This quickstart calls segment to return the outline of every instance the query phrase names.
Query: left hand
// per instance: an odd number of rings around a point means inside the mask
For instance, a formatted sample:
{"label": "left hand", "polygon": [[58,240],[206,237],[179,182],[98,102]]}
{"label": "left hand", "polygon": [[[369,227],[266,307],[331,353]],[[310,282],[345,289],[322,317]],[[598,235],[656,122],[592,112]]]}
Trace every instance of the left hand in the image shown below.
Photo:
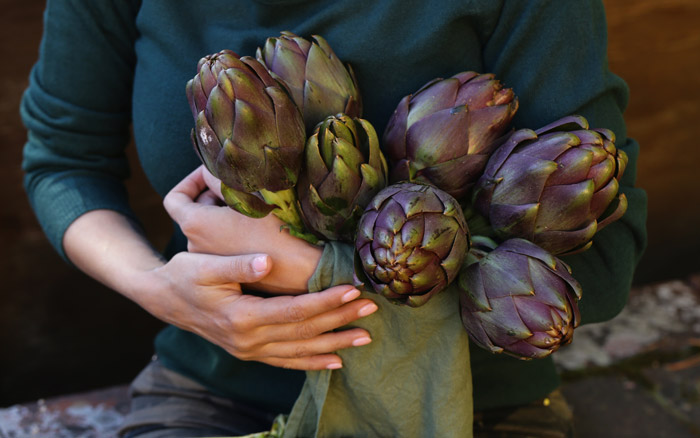
{"label": "left hand", "polygon": [[268,254],[272,262],[272,268],[269,274],[260,281],[246,286],[268,292],[282,294],[296,294],[308,292],[307,282],[315,270],[323,250],[291,235],[280,227],[284,224],[272,214],[260,219],[247,217],[224,205],[221,201],[220,182],[208,172],[204,166],[200,166],[185,178],[165,196],[164,205],[170,216],[178,224],[188,240],[188,251],[220,255],[238,255],[256,253]]}

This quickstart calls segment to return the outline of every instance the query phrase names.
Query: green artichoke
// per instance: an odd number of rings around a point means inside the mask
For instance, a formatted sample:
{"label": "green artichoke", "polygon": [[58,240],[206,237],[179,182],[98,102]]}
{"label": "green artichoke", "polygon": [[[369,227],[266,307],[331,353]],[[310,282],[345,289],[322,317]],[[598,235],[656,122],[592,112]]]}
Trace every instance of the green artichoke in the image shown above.
{"label": "green artichoke", "polygon": [[434,295],[445,289],[456,277],[469,246],[469,232],[459,204],[452,196],[430,185],[407,183],[399,183],[387,187],[378,193],[368,206],[360,219],[355,245],[356,250],[355,265],[356,285],[361,286],[369,283],[376,292],[396,303],[417,307],[423,305]]}
{"label": "green artichoke", "polygon": [[383,139],[387,157],[391,163],[390,178],[392,182],[405,180],[431,183],[459,200],[463,198],[480,176],[489,156],[505,133],[518,107],[518,101],[511,89],[507,89],[491,74],[479,74],[471,71],[460,73],[448,79],[436,79],[426,84],[414,94],[406,96],[400,101],[387,126]]}
{"label": "green artichoke", "polygon": [[523,359],[528,359],[545,357],[571,341],[574,329],[579,325],[580,317],[577,303],[581,296],[581,287],[571,275],[569,267],[563,262],[533,243],[520,238],[510,239],[497,246],[491,239],[474,235],[472,248],[459,274],[457,282],[460,292],[460,306],[463,325],[473,341],[480,346],[494,353],[504,353]]}
{"label": "green artichoke", "polygon": [[301,174],[297,189],[303,218],[308,228],[327,240],[336,240],[350,242],[354,240],[357,224],[366,206],[377,193],[387,185],[387,164],[379,146],[379,141],[375,130],[368,121],[343,114],[327,117],[317,128],[307,141],[305,153],[305,171]]}
{"label": "green artichoke", "polygon": [[606,129],[589,130],[587,120],[580,116],[568,116],[536,131],[525,129],[516,131],[492,156],[474,190],[474,206],[483,215],[487,217],[499,238],[520,237],[531,241],[555,255],[573,254],[589,248],[596,232],[622,216],[626,210],[627,202],[624,194],[618,194],[619,180],[625,169],[628,159],[624,151],[616,149],[614,132]]}
{"label": "green artichoke", "polygon": [[328,116],[343,112],[353,118],[362,116],[362,103],[356,79],[350,65],[344,66],[325,39],[320,36],[313,36],[314,42],[309,41],[290,32],[282,32],[280,37],[268,38],[262,48],[258,48],[256,57],[269,71],[275,77],[281,79],[288,89],[292,97],[302,112],[307,132],[311,133],[315,126]]}
{"label": "green artichoke", "polygon": [[254,217],[262,217],[272,211],[290,226],[290,231],[300,231],[304,228],[297,209],[294,187],[301,169],[303,152],[306,138],[301,113],[282,85],[253,57],[239,57],[232,51],[224,50],[200,59],[196,76],[187,83],[186,92],[195,121],[192,138],[197,153],[210,172],[222,181],[222,192],[228,205],[242,213]]}

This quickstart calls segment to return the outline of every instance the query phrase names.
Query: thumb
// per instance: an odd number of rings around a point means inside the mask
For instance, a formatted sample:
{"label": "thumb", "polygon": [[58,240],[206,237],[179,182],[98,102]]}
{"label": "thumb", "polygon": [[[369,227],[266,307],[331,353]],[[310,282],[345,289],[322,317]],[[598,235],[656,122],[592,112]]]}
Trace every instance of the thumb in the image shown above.
{"label": "thumb", "polygon": [[269,256],[265,254],[249,254],[233,256],[221,256],[198,254],[200,263],[199,270],[201,280],[206,282],[218,284],[231,283],[251,283],[259,281],[270,272],[271,264],[271,260]]}

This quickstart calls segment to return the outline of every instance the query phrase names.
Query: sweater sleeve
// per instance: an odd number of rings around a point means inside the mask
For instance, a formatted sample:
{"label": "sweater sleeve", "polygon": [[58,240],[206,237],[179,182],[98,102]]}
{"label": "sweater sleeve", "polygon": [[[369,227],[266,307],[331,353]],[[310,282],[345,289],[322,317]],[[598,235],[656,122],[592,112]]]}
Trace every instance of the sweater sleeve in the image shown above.
{"label": "sweater sleeve", "polygon": [[616,146],[627,153],[630,160],[621,182],[621,192],[626,194],[629,204],[628,209],[622,219],[610,225],[596,234],[592,248],[586,252],[562,258],[571,266],[574,276],[583,286],[583,298],[580,305],[584,323],[606,320],[616,315],[626,303],[635,267],[646,245],[646,194],[642,189],[634,187],[636,167],[639,150],[638,143],[627,137],[623,115],[630,93],[624,81],[609,71],[607,56],[607,33],[604,7],[600,0],[583,0],[563,3],[553,0],[532,1],[504,1],[499,20],[484,49],[484,64],[487,70],[495,73],[508,87],[512,87],[520,100],[520,108],[514,120],[515,127],[536,129],[560,118],[572,114],[580,114],[587,118],[592,128],[607,128],[616,133]]}
{"label": "sweater sleeve", "polygon": [[28,139],[24,149],[23,165],[25,188],[38,219],[53,246],[66,258],[61,242],[64,232],[76,218],[88,211],[98,209],[111,209],[132,217],[123,182],[130,172],[124,150],[128,143],[131,114],[131,94],[135,57],[134,52],[136,3],[127,1],[49,0],[44,15],[44,32],[37,61],[30,73],[29,88],[25,91],[20,108],[23,122],[28,130]]}

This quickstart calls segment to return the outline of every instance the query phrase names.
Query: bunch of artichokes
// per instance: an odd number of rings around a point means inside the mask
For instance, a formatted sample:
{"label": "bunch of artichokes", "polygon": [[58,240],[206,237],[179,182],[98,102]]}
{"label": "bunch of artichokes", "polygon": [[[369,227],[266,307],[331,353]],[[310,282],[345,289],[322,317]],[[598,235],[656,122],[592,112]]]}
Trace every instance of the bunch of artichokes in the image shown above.
{"label": "bunch of artichokes", "polygon": [[[525,359],[543,357],[570,341],[580,318],[577,304],[583,291],[567,265],[556,257],[583,251],[591,247],[596,232],[625,214],[626,198],[617,191],[628,157],[615,147],[615,135],[607,129],[590,129],[585,118],[574,114],[538,129],[515,129],[510,125],[520,105],[517,96],[493,75],[466,71],[445,79],[435,78],[399,102],[380,141],[371,122],[362,118],[362,100],[353,69],[338,58],[324,37],[314,36],[312,42],[287,31],[267,39],[254,58],[226,50],[202,58],[186,89],[195,124],[192,135],[195,150],[209,171],[221,180],[225,203],[252,218],[274,213],[284,221],[289,232],[312,243],[335,241],[354,243],[356,284],[378,293],[397,304],[421,307],[435,294],[447,290],[460,295],[459,311],[464,327],[477,344],[493,352],[501,352]],[[470,225],[480,234],[472,236]]]}

